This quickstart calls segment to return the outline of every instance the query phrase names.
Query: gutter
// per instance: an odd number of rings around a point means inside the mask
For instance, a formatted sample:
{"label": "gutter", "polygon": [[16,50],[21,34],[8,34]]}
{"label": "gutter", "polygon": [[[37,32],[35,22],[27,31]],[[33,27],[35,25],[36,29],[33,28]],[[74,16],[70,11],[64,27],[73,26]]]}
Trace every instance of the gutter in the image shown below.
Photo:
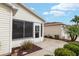
{"label": "gutter", "polygon": [[18,8],[13,5],[14,4],[8,3],[2,3],[4,4],[11,8],[13,13],[13,17],[16,13]]}

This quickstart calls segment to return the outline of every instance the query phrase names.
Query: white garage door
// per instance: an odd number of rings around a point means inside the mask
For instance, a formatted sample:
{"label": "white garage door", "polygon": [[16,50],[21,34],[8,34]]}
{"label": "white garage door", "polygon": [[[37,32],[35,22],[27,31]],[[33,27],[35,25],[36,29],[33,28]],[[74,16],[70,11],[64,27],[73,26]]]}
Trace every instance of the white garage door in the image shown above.
{"label": "white garage door", "polygon": [[1,43],[0,49],[3,53],[7,53],[10,52],[10,26],[11,16],[11,12],[9,8],[10,7],[8,7],[4,5],[0,4],[0,45]]}

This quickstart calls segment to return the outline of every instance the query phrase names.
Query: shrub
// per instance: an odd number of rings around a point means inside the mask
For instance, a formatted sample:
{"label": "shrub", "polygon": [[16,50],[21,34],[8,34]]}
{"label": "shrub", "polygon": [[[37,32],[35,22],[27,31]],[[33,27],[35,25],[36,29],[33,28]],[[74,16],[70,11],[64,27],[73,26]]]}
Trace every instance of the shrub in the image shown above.
{"label": "shrub", "polygon": [[77,42],[71,42],[68,44],[73,44],[79,47],[79,43]]}
{"label": "shrub", "polygon": [[44,37],[49,38],[49,35],[45,35]]}
{"label": "shrub", "polygon": [[52,56],[54,55],[46,54],[43,56]]}
{"label": "shrub", "polygon": [[64,48],[66,48],[76,53],[76,55],[79,55],[79,47],[73,44],[66,44],[65,43]]}
{"label": "shrub", "polygon": [[51,36],[49,36],[49,38],[54,38]]}
{"label": "shrub", "polygon": [[46,34],[44,37],[48,38],[47,37]]}
{"label": "shrub", "polygon": [[57,48],[54,53],[56,57],[57,56],[76,56],[76,55],[73,51],[63,48]]}
{"label": "shrub", "polygon": [[55,39],[59,39],[59,35],[54,35]]}
{"label": "shrub", "polygon": [[33,48],[33,44],[32,43],[28,41],[29,42],[25,42],[21,45],[21,49],[25,50],[32,49]]}

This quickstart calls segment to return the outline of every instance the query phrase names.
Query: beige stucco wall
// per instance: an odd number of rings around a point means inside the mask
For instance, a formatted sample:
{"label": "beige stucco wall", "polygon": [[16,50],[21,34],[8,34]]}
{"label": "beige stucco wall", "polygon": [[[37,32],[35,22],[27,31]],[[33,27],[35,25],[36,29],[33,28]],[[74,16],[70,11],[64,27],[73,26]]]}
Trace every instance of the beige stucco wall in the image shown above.
{"label": "beige stucco wall", "polygon": [[63,25],[59,25],[57,26],[45,26],[44,29],[44,35],[49,35],[54,37],[54,35],[59,35],[61,39],[62,38],[66,37],[66,34],[64,30]]}
{"label": "beige stucco wall", "polygon": [[[27,10],[22,7],[21,5],[15,4],[14,4],[17,8],[18,9],[16,14],[13,18],[15,19],[27,21],[33,22],[41,25],[42,23],[44,28],[44,22],[34,15]],[[33,34],[33,37],[31,38],[27,38],[17,39],[16,41],[16,39],[12,41],[12,47],[20,46],[24,41],[28,41],[29,40],[33,42],[38,42],[43,41],[43,36],[39,38],[35,39]],[[34,33],[34,31],[32,32]],[[33,24],[33,26],[34,26],[34,25]],[[33,28],[34,30],[34,27]],[[18,43],[17,44],[17,42],[18,42]]]}
{"label": "beige stucco wall", "polygon": [[45,29],[44,33],[46,35],[53,35],[51,36],[56,35],[60,35],[61,33],[61,27],[59,26],[48,26],[43,28]]}
{"label": "beige stucco wall", "polygon": [[11,37],[12,37],[11,34],[11,29],[12,25],[11,27],[12,21],[11,23],[12,19],[12,13],[11,9],[7,6],[3,4],[0,4],[0,44],[1,42],[0,51],[4,52],[2,54],[11,52],[11,40],[12,42]]}
{"label": "beige stucco wall", "polygon": [[69,39],[69,37],[65,29],[65,27],[64,29],[62,25],[61,30],[61,38]]}

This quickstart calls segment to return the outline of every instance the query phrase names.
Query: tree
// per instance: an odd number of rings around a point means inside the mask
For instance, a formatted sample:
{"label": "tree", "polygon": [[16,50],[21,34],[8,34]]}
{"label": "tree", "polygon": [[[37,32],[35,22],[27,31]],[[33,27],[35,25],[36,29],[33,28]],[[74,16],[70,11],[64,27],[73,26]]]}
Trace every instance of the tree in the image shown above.
{"label": "tree", "polygon": [[70,36],[71,37],[71,41],[75,41],[79,35],[79,27],[78,27],[74,25],[67,27],[67,30],[68,28],[67,32]]}
{"label": "tree", "polygon": [[70,21],[76,23],[76,25],[79,25],[79,16],[75,15],[73,19]]}
{"label": "tree", "polygon": [[70,26],[66,29],[68,29],[67,33],[70,35],[71,39],[71,41],[75,41],[79,35],[79,16],[75,15],[73,19],[70,21],[73,22],[77,25],[74,25]]}

